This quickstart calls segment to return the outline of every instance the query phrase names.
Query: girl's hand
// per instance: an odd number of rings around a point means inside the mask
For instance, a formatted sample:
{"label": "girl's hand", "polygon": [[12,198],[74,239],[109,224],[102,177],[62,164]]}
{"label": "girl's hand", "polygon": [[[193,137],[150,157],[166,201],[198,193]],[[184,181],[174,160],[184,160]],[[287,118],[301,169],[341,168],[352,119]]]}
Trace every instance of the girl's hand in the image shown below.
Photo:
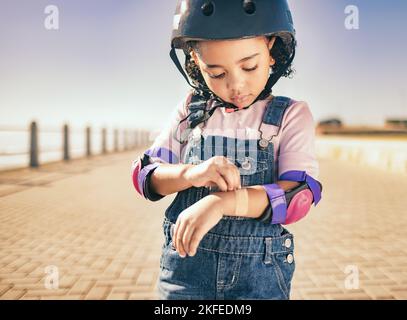
{"label": "girl's hand", "polygon": [[173,239],[173,244],[181,257],[185,257],[187,253],[190,256],[194,256],[201,240],[208,231],[220,221],[223,216],[223,209],[220,204],[221,198],[215,195],[208,195],[180,213],[175,224]]}
{"label": "girl's hand", "polygon": [[185,173],[185,177],[194,187],[213,186],[217,186],[222,191],[228,191],[239,189],[241,188],[240,178],[240,174],[238,169],[230,160],[223,156],[215,156],[205,161],[200,164],[191,166]]}

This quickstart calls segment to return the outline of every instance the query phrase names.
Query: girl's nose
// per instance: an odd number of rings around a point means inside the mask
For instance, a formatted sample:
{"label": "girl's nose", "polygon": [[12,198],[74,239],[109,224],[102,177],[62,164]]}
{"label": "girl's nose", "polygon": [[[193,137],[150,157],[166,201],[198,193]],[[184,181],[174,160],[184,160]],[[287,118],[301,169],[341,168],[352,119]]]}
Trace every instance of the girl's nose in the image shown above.
{"label": "girl's nose", "polygon": [[227,82],[227,87],[230,91],[231,92],[231,96],[239,95],[239,94],[243,93],[244,83],[243,78],[238,74],[230,74],[229,78]]}

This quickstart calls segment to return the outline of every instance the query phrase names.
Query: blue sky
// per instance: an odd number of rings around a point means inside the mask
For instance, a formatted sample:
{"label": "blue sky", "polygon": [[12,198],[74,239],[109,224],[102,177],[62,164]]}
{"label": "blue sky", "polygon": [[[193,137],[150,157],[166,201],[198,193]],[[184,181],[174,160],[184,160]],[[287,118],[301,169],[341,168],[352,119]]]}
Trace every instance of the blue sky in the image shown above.
{"label": "blue sky", "polygon": [[[0,124],[25,125],[34,118],[44,125],[59,125],[66,121],[76,126],[87,124],[135,128],[139,127],[157,129],[166,125],[176,105],[186,94],[188,86],[171,61],[168,54],[175,0],[81,0],[60,1],[52,0],[0,0]],[[337,115],[349,124],[381,125],[387,117],[407,117],[407,65],[404,60],[407,47],[406,34],[403,30],[407,30],[407,1],[337,0],[290,0],[299,45],[294,65],[296,73],[293,79],[281,79],[274,88],[274,95],[285,95],[308,102],[316,121]],[[51,3],[59,8],[59,30],[45,30],[44,25],[44,8]],[[344,10],[347,5],[356,5],[359,10],[359,30],[347,30],[344,26],[345,15]]]}

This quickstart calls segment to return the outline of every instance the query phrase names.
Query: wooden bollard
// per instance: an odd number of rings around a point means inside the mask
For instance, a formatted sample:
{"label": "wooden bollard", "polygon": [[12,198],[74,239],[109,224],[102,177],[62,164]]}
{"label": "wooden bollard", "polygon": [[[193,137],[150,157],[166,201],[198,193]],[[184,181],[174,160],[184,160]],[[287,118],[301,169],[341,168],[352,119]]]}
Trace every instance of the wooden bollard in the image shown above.
{"label": "wooden bollard", "polygon": [[68,161],[70,160],[69,145],[69,129],[68,124],[65,124],[63,127],[63,159],[64,161]]}
{"label": "wooden bollard", "polygon": [[138,146],[137,137],[138,139],[137,133],[138,135],[138,130],[135,130],[134,133],[134,143],[133,148],[137,148]]}
{"label": "wooden bollard", "polygon": [[132,139],[131,148],[134,149],[136,148],[136,132],[134,129],[132,132],[131,138],[132,136]]}
{"label": "wooden bollard", "polygon": [[88,157],[92,155],[91,150],[91,129],[88,125],[88,127],[86,127],[86,156],[88,156]]}
{"label": "wooden bollard", "polygon": [[38,130],[37,125],[35,121],[32,121],[30,125],[30,167],[37,167],[39,166],[38,155]]}
{"label": "wooden bollard", "polygon": [[148,141],[148,133],[145,129],[144,131],[144,137],[143,141],[144,139],[143,144],[144,146],[147,145]]}
{"label": "wooden bollard", "polygon": [[107,153],[106,140],[107,132],[106,128],[102,128],[102,154],[106,154]]}
{"label": "wooden bollard", "polygon": [[128,134],[127,130],[124,130],[123,133],[123,138],[124,150],[128,150],[128,138],[127,134]]}
{"label": "wooden bollard", "polygon": [[114,129],[114,150],[116,153],[119,149],[118,142],[119,142],[118,135],[118,130],[116,129]]}
{"label": "wooden bollard", "polygon": [[140,147],[141,145],[141,131],[139,128],[137,131],[137,137],[136,141],[137,147]]}

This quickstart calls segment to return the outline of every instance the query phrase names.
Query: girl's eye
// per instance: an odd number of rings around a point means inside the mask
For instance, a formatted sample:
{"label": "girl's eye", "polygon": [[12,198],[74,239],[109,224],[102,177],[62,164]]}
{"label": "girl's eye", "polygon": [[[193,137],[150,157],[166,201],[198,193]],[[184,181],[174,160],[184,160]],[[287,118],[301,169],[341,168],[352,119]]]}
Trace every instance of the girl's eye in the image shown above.
{"label": "girl's eye", "polygon": [[259,67],[256,65],[255,67],[246,69],[242,69],[248,72],[250,72],[255,70]]}
{"label": "girl's eye", "polygon": [[222,74],[215,76],[209,75],[209,77],[215,79],[219,79],[223,78],[225,74],[223,72]]}
{"label": "girl's eye", "polygon": [[[210,75],[208,76],[211,78],[216,79],[220,79],[224,77],[225,73],[222,73],[222,74],[214,76]],[[251,72],[257,69],[258,68],[257,64],[255,67],[246,69],[244,67],[243,70],[247,72]]]}

